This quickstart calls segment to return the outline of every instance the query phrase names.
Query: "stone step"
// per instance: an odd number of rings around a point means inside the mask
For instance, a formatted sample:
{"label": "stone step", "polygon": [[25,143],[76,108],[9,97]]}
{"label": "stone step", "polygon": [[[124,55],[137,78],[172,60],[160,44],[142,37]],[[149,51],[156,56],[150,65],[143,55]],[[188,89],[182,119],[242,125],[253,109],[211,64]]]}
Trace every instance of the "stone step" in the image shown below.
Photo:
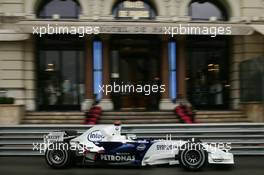
{"label": "stone step", "polygon": [[[162,123],[179,123],[179,119],[146,119],[148,120],[142,119],[134,119],[132,120],[121,120],[121,123],[124,124],[147,124]],[[98,124],[112,124],[118,120],[100,120],[99,119]]]}
{"label": "stone step", "polygon": [[[138,116],[140,115],[136,116],[137,115],[133,116],[113,116],[115,115],[111,116],[106,116],[104,115],[100,118],[103,119],[113,119],[117,118],[124,119],[131,119],[136,118],[138,119],[143,118],[141,119],[146,118],[157,118],[161,119],[166,118],[176,118],[178,117],[174,114],[172,115],[154,115],[152,116],[153,115]],[[196,115],[195,118],[205,118],[203,119],[212,118],[221,118],[219,119],[224,118],[246,118],[246,116],[244,115]]]}
{"label": "stone step", "polygon": [[[118,120],[125,124],[137,124],[142,123],[140,124],[153,123],[180,123],[178,118],[173,111],[105,111],[98,122],[101,124],[111,124]],[[85,118],[84,112],[27,112],[25,117],[22,122],[24,124],[82,124]],[[235,122],[249,122],[248,118],[244,114],[239,111],[196,111],[196,116],[195,116],[197,123],[214,123]]]}
{"label": "stone step", "polygon": [[83,112],[26,112],[26,116],[83,116],[86,114]]}
{"label": "stone step", "polygon": [[[131,116],[138,115],[142,116],[147,115],[174,115],[174,111],[155,111],[151,112],[151,111],[138,112],[128,111],[130,112],[116,111],[107,111],[103,112],[103,115],[107,116],[116,115],[114,116],[120,115]],[[27,112],[26,115],[29,116],[83,116],[86,114],[83,112]],[[196,111],[196,115],[236,115],[240,115],[243,114],[239,111]]]}
{"label": "stone step", "polygon": [[[162,122],[163,120],[170,119],[179,119],[176,116],[174,117],[161,117],[157,118],[159,117],[146,118],[142,117],[143,118],[137,117],[133,118],[121,117],[103,117],[98,121],[114,120],[131,120],[129,121],[136,120],[147,120],[158,119]],[[247,117],[240,116],[242,117],[225,118],[227,117],[221,118],[214,118],[216,117],[209,118],[195,117],[196,121],[206,122],[207,121],[232,121],[230,120],[239,121],[248,121]]]}
{"label": "stone step", "polygon": [[[102,116],[101,119],[128,119],[126,120],[133,119],[162,119],[169,118],[173,119],[178,117],[174,114],[172,115],[150,115],[146,115],[142,116],[138,115],[132,116],[125,116],[121,115],[113,116]],[[85,118],[85,116],[63,116],[65,115],[57,116],[46,116],[38,115],[34,116],[32,115],[30,116],[25,116],[24,120],[39,120],[37,119],[46,120],[80,120]],[[241,115],[235,114],[237,115],[196,115],[197,120],[198,119],[217,118],[221,119],[228,118],[246,118],[246,116],[245,115]]]}
{"label": "stone step", "polygon": [[240,111],[234,110],[197,110],[195,113],[198,115],[218,115],[216,114],[224,115],[228,115],[233,114],[231,115],[236,114],[244,114]]}
{"label": "stone step", "polygon": [[82,124],[83,122],[83,120],[39,120],[41,119],[37,120],[33,119],[35,120],[24,120],[23,119],[22,124]]}
{"label": "stone step", "polygon": [[[160,119],[125,119],[121,120],[118,118],[114,119],[102,119],[97,122],[100,124],[112,124],[116,121],[119,120],[124,124],[142,124],[151,123],[149,124],[156,123],[178,123],[180,122],[178,118],[170,119],[166,118]],[[51,120],[53,119],[47,120],[40,120],[42,119],[36,120],[37,119],[33,120],[25,120],[24,119],[23,124],[40,124],[38,123],[45,124],[51,124],[49,123],[56,124],[82,124],[83,122],[83,120]],[[249,122],[247,118],[230,118],[224,119],[211,118],[207,119],[196,119],[196,122],[199,123],[216,123],[235,122]]]}
{"label": "stone step", "polygon": [[[143,119],[139,120],[141,119],[136,120],[132,119],[133,120],[121,120],[121,123],[124,124],[144,124],[149,123],[147,124],[162,123],[178,123],[180,122],[179,119],[161,119],[163,120],[157,119],[158,120],[152,119],[147,120]],[[248,122],[248,120],[246,119],[240,120],[242,119],[225,119],[227,120],[219,119],[199,119],[195,122],[200,123],[223,123],[242,122]],[[98,123],[101,124],[112,124],[117,120],[99,120]]]}
{"label": "stone step", "polygon": [[[173,115],[175,114],[173,110],[169,110],[171,111],[105,111],[104,110],[103,115],[122,115],[142,115],[140,116],[147,115]],[[243,113],[241,111],[231,110],[224,110],[226,111],[220,110],[214,111],[209,110],[203,111],[205,110],[198,110],[194,112],[198,115],[228,115],[232,114],[233,115],[237,114],[238,115]]]}
{"label": "stone step", "polygon": [[195,115],[196,118],[248,118],[243,114],[234,114],[226,115],[222,115],[218,114],[220,115]]}
{"label": "stone step", "polygon": [[240,123],[247,122],[251,122],[247,119],[249,118],[243,117],[239,118],[224,118],[226,119],[220,118],[207,118],[201,119],[203,118],[197,118],[196,121],[198,123],[229,123],[236,122]]}
{"label": "stone step", "polygon": [[176,115],[164,116],[157,116],[155,115],[151,116],[153,115],[145,116],[122,116],[123,115],[119,116],[103,116],[105,115],[101,116],[101,119],[122,119],[126,120],[137,119],[162,119],[160,120],[165,119],[173,119],[177,118]]}
{"label": "stone step", "polygon": [[174,112],[172,111],[139,111],[141,112],[135,111],[128,111],[130,112],[122,111],[104,111],[103,114],[105,116],[133,116],[138,115],[142,116],[146,115],[150,115],[154,116],[159,115],[157,116],[162,115],[174,115]]}
{"label": "stone step", "polygon": [[51,115],[46,116],[42,115],[38,115],[34,116],[35,115],[28,115],[30,116],[25,116],[25,118],[23,119],[28,120],[40,119],[47,120],[53,120],[51,119],[56,120],[66,120],[71,119],[69,120],[73,119],[71,120],[81,119],[85,118],[84,114],[83,116],[72,116],[74,115],[70,116],[65,115],[57,116],[59,115],[55,116],[49,116]]}

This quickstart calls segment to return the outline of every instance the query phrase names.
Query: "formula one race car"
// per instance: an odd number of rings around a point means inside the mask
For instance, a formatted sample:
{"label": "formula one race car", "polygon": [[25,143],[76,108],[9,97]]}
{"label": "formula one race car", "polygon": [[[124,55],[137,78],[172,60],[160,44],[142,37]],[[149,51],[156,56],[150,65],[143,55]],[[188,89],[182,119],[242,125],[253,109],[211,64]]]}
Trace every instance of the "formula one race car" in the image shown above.
{"label": "formula one race car", "polygon": [[45,146],[45,157],[47,164],[54,168],[64,168],[68,167],[74,163],[78,162],[82,164],[119,165],[135,165],[140,166],[166,164],[172,165],[177,164],[188,170],[198,170],[208,163],[211,164],[218,164],[233,165],[234,163],[233,154],[215,147],[210,146],[209,144],[198,141],[194,139],[186,140],[151,140],[137,139],[135,135],[121,135],[121,125],[95,125],[79,136],[76,131],[64,131],[52,132],[47,135],[44,140]]}

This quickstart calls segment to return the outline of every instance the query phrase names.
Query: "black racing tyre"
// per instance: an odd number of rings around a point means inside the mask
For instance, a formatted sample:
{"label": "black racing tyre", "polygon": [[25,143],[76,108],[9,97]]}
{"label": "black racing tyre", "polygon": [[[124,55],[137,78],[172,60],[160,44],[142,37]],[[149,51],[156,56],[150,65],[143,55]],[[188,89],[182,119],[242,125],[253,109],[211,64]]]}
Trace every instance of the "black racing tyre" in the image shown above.
{"label": "black racing tyre", "polygon": [[63,142],[55,142],[51,144],[50,144],[46,151],[45,152],[45,159],[48,165],[53,168],[58,169],[63,168],[67,168],[71,166],[73,161],[72,162],[73,154],[71,150],[70,151],[70,147],[69,143]]}
{"label": "black racing tyre", "polygon": [[192,171],[197,171],[202,169],[207,162],[207,153],[204,149],[204,148],[200,142],[187,142],[189,143],[185,143],[181,148],[178,155],[178,159],[180,164],[184,169]]}

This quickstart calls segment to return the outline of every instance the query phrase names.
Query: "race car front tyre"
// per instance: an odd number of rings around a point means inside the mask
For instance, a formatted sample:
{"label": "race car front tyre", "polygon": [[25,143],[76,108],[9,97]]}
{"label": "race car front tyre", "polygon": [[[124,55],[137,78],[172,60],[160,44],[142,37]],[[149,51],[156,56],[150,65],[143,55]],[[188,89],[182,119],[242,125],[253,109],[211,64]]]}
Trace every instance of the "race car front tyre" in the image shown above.
{"label": "race car front tyre", "polygon": [[50,144],[45,153],[45,159],[47,163],[50,167],[58,169],[62,168],[66,168],[70,166],[72,163],[72,157],[73,159],[72,153],[70,149],[69,143],[63,142],[56,142],[51,144]]}
{"label": "race car front tyre", "polygon": [[178,157],[180,165],[184,168],[191,171],[197,171],[202,169],[207,162],[207,152],[204,150],[202,145],[198,142],[188,142],[182,146],[180,151],[179,152]]}

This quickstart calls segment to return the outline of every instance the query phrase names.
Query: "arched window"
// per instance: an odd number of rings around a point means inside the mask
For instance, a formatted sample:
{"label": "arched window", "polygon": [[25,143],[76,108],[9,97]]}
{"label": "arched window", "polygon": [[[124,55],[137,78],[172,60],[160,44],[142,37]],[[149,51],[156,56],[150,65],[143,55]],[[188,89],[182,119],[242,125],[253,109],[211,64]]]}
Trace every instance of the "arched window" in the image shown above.
{"label": "arched window", "polygon": [[190,3],[189,8],[189,16],[191,16],[192,20],[208,20],[211,18],[215,17],[216,19],[217,20],[222,21],[226,21],[228,17],[227,18],[227,14],[222,4],[221,5],[218,1],[206,0],[194,0]]}
{"label": "arched window", "polygon": [[80,13],[80,6],[78,2],[74,0],[45,0],[41,2],[37,12],[37,17],[40,18],[52,18],[54,14],[55,15],[59,15],[60,18],[67,19],[77,19]]}
{"label": "arched window", "polygon": [[116,19],[123,19],[127,20],[132,19],[132,20],[143,19],[154,19],[156,15],[156,13],[153,7],[148,3],[142,0],[127,0],[123,1],[120,1],[114,6],[113,11],[113,15],[114,15]]}

